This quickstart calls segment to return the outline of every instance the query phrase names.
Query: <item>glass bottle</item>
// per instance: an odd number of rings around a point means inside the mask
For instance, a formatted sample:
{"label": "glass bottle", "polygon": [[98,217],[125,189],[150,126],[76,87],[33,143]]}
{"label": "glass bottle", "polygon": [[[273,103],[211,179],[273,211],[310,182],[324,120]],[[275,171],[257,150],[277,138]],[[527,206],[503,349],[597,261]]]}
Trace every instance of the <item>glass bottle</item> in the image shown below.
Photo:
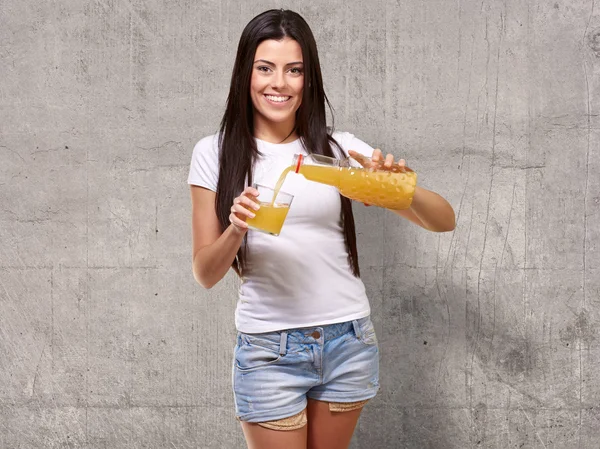
{"label": "glass bottle", "polygon": [[409,168],[395,165],[390,169],[382,169],[383,162],[379,163],[379,167],[371,168],[355,167],[351,165],[350,158],[337,159],[321,155],[312,154],[308,155],[296,154],[293,158],[292,168],[294,172],[302,175],[308,180],[336,187],[342,195],[348,198],[368,204],[394,210],[407,209],[411,205],[417,182],[417,174]]}

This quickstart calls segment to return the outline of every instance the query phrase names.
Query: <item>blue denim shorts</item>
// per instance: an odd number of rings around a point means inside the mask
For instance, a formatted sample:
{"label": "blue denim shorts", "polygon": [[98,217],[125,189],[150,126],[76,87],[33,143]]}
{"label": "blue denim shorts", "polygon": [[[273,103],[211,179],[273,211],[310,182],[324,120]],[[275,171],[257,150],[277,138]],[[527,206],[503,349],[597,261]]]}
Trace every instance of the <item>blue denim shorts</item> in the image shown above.
{"label": "blue denim shorts", "polygon": [[373,398],[379,389],[379,350],[374,328],[369,316],[361,319],[331,325],[255,334],[238,333],[237,342],[234,351],[233,386],[237,418],[242,421],[258,423],[286,418],[302,412],[307,407],[307,398],[330,402],[356,402]]}

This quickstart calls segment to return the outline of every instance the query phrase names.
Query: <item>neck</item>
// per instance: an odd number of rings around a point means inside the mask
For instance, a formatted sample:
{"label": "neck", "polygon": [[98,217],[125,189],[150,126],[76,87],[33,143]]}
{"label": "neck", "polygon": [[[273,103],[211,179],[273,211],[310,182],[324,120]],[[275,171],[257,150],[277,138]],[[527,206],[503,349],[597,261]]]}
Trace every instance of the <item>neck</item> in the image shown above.
{"label": "neck", "polygon": [[266,141],[266,142],[279,144],[292,142],[298,138],[298,136],[295,130],[295,121],[286,122],[273,124],[274,123],[265,123],[259,118],[255,116],[254,133],[254,137],[258,139]]}

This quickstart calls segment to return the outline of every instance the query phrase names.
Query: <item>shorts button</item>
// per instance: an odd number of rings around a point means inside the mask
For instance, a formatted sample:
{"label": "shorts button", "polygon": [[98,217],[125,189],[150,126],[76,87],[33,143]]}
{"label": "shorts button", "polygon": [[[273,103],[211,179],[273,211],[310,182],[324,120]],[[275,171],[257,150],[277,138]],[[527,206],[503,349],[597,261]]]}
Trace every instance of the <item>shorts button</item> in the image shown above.
{"label": "shorts button", "polygon": [[319,339],[320,337],[320,333],[319,331],[315,331],[310,335],[315,339]]}

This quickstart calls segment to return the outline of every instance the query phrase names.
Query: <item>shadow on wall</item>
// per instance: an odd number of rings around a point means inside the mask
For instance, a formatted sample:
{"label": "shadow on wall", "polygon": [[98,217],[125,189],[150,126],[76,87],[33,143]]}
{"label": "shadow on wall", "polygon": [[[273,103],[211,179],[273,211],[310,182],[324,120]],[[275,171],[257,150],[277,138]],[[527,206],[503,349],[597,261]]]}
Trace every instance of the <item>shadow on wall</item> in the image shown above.
{"label": "shadow on wall", "polygon": [[[540,290],[539,284],[548,282],[531,274],[526,287],[523,271],[501,270],[414,268],[403,267],[386,271],[381,309],[373,311],[381,352],[381,392],[365,409],[356,433],[358,447],[415,448],[513,447],[515,443],[537,448],[541,441],[564,441],[567,446],[576,433],[578,424],[570,422],[580,406],[580,349],[589,348],[597,337],[597,330],[591,325],[588,311],[561,313],[552,309],[559,299],[572,297],[569,291],[547,287],[554,295]],[[544,310],[536,301],[545,299],[548,308]]]}

